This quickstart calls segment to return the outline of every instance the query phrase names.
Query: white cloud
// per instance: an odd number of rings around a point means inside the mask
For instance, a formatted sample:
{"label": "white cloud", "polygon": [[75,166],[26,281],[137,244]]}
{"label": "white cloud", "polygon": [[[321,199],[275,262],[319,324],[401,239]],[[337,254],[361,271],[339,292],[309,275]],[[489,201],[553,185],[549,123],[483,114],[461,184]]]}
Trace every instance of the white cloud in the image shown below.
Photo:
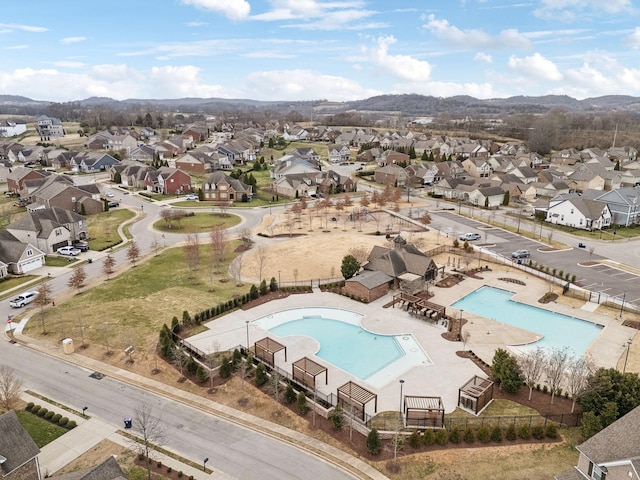
{"label": "white cloud", "polygon": [[191,5],[205,10],[214,11],[222,14],[232,20],[243,20],[249,17],[250,11],[250,4],[245,0],[182,0],[183,4]]}
{"label": "white cloud", "polygon": [[624,45],[634,49],[639,49],[640,47],[640,27],[636,27],[633,33],[629,35],[623,39],[623,43]]}
{"label": "white cloud", "polygon": [[605,69],[601,70],[588,63],[584,63],[581,67],[569,70],[565,74],[567,87],[564,93],[579,98],[616,94],[623,92],[628,95],[640,95],[640,85],[637,80],[640,76],[640,69],[624,67],[620,65],[614,70]]}
{"label": "white cloud", "polygon": [[598,15],[598,12],[615,13],[619,13],[625,11],[631,11],[633,7],[631,0],[541,0],[542,6],[533,12],[536,17],[543,19],[548,19],[568,21],[574,21],[579,15]]}
{"label": "white cloud", "polygon": [[3,29],[4,33],[10,33],[11,31],[18,30],[37,33],[48,31],[48,29],[44,27],[40,27],[20,24],[12,24],[0,23],[0,29]]}
{"label": "white cloud", "polygon": [[444,43],[450,45],[460,48],[470,49],[487,48],[514,48],[527,49],[531,47],[531,41],[524,35],[520,33],[515,29],[509,29],[501,31],[498,35],[491,35],[484,31],[479,29],[472,29],[462,30],[452,25],[445,19],[437,19],[434,14],[429,14],[427,23],[423,27],[430,31]]}
{"label": "white cloud", "polygon": [[410,56],[404,55],[391,55],[388,53],[389,47],[398,41],[391,35],[377,38],[377,44],[371,48],[365,48],[364,51],[369,61],[377,67],[387,71],[393,75],[404,80],[415,82],[427,81],[431,74],[432,67],[428,62],[419,60]]}
{"label": "white cloud", "polygon": [[492,63],[493,60],[491,55],[486,54],[483,52],[478,52],[474,57],[474,61],[479,61],[487,63]]}
{"label": "white cloud", "polygon": [[58,61],[46,62],[56,67],[63,68],[79,68],[84,67],[87,65],[86,64],[82,62],[65,60],[60,60],[62,61]]}
{"label": "white cloud", "polygon": [[358,82],[344,77],[325,75],[309,70],[281,70],[279,71],[265,71],[251,73],[243,83],[243,98],[251,98],[263,100],[270,100],[287,99],[294,100],[327,99],[337,101],[342,101],[360,99],[382,94],[381,91],[362,87]]}
{"label": "white cloud", "polygon": [[87,40],[87,37],[81,36],[77,36],[73,37],[68,37],[60,39],[59,42],[64,45],[69,44],[81,42]]}
{"label": "white cloud", "polygon": [[28,47],[29,46],[25,44],[21,44],[19,45],[7,46],[3,48],[7,50],[16,50],[27,49]]}
{"label": "white cloud", "polygon": [[515,56],[511,56],[508,61],[508,66],[513,70],[525,76],[525,77],[537,79],[544,81],[559,81],[563,79],[563,75],[560,72],[555,64],[538,53],[535,53],[534,55],[521,58]]}

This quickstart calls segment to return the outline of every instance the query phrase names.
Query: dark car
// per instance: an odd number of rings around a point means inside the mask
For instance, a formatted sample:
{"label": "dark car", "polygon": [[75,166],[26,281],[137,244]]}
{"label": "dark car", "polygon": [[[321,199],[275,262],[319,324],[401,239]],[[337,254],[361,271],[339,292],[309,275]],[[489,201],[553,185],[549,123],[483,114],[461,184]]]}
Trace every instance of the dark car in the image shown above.
{"label": "dark car", "polygon": [[90,248],[88,244],[86,243],[80,242],[76,242],[78,243],[73,244],[73,247],[81,251],[81,252],[85,252],[89,250]]}
{"label": "dark car", "polygon": [[118,207],[119,206],[119,202],[117,201],[109,201],[108,203],[108,207],[110,208],[114,207]]}

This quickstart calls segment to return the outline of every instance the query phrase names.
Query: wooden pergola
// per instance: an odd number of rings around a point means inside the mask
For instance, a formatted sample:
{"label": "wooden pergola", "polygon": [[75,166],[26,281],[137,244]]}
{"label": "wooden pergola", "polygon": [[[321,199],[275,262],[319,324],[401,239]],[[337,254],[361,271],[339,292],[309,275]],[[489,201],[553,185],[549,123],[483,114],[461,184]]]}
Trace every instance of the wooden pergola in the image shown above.
{"label": "wooden pergola", "polygon": [[406,427],[421,428],[442,428],[444,425],[444,416],[445,412],[443,403],[441,397],[425,396],[405,396],[403,400],[403,413]]}
{"label": "wooden pergola", "polygon": [[254,343],[254,349],[256,357],[262,360],[266,363],[271,366],[275,366],[275,362],[274,357],[277,352],[284,350],[284,357],[285,363],[287,360],[286,346],[268,337],[266,337]]}
{"label": "wooden pergola", "polygon": [[364,421],[365,419],[365,407],[371,400],[375,400],[374,407],[374,413],[377,412],[377,395],[350,381],[338,388],[337,393],[338,403],[343,409]]}
{"label": "wooden pergola", "polygon": [[476,415],[477,415],[493,400],[493,391],[494,381],[475,375],[463,387],[459,389],[458,406]]}
{"label": "wooden pergola", "polygon": [[402,292],[394,295],[393,300],[393,307],[394,309],[396,304],[400,304],[400,308],[404,309],[411,313],[433,319],[438,320],[446,315],[446,307],[434,303],[420,297]]}
{"label": "wooden pergola", "polygon": [[328,369],[307,357],[303,357],[292,364],[292,373],[294,380],[298,381],[307,387],[315,389],[316,376],[324,372],[325,374],[325,385],[328,384]]}

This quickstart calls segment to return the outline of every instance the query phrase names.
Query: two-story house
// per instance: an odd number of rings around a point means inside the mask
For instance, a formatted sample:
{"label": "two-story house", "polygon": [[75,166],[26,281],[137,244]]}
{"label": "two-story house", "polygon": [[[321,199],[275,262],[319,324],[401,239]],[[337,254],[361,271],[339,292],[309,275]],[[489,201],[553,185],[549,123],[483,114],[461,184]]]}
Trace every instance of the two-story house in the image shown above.
{"label": "two-story house", "polygon": [[220,171],[217,171],[208,176],[202,186],[203,200],[208,201],[231,203],[241,201],[245,198],[250,200],[253,194],[251,186],[231,177]]}
{"label": "two-story house", "polygon": [[21,242],[33,244],[40,250],[48,254],[53,253],[59,248],[70,244],[74,241],[88,239],[87,222],[85,217],[74,212],[56,207],[27,212],[9,224],[5,229]]}
{"label": "two-story house", "polygon": [[25,428],[21,424],[15,411],[10,411],[0,415],[0,455],[0,477],[4,480],[40,480],[42,477],[38,460],[38,455],[40,450]]}

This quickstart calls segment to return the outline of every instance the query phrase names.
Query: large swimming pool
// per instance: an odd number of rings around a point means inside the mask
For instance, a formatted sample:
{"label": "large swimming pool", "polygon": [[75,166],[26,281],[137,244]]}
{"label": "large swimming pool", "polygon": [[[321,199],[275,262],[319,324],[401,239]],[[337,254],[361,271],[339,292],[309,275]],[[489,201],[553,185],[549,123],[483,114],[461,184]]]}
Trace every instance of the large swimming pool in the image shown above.
{"label": "large swimming pool", "polygon": [[401,373],[417,365],[431,365],[431,361],[411,334],[394,335],[383,335],[370,332],[359,326],[363,315],[348,310],[320,307],[309,307],[282,311],[256,320],[252,323],[280,337],[286,337],[292,335],[302,335],[314,338],[319,343],[319,348],[315,355],[354,376],[374,384],[383,384],[395,373]]}
{"label": "large swimming pool", "polygon": [[582,356],[588,347],[601,331],[601,327],[590,322],[517,302],[512,300],[513,292],[487,286],[483,286],[454,303],[453,307],[529,331],[544,336],[539,340],[530,346],[541,346],[547,349],[569,347],[577,356]]}

